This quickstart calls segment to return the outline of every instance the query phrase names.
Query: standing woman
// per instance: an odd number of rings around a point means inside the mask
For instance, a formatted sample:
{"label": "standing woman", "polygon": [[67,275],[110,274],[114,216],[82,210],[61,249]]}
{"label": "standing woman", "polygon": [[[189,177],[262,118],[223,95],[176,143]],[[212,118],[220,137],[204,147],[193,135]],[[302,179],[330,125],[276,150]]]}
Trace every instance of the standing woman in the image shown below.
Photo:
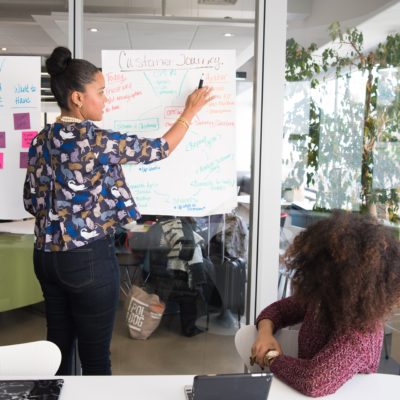
{"label": "standing woman", "polygon": [[173,151],[185,135],[192,119],[200,109],[212,99],[209,88],[196,89],[187,99],[184,111],[173,126],[161,138],[153,139],[138,138],[110,130],[100,129],[92,121],[101,121],[106,100],[104,92],[105,81],[101,70],[86,60],[72,59],[70,50],[58,46],[45,63],[51,78],[51,89],[62,112],[54,124],[49,124],[33,139],[29,151],[29,160],[24,190],[24,203],[26,210],[35,216],[34,268],[45,298],[48,338],[60,348],[62,353],[62,362],[57,374],[69,376],[72,372],[73,342],[77,338],[83,375],[111,375],[110,345],[119,295],[119,268],[115,253],[113,235],[118,224],[123,225],[139,218],[140,214],[125,181],[121,165],[128,162],[145,164],[161,160]]}

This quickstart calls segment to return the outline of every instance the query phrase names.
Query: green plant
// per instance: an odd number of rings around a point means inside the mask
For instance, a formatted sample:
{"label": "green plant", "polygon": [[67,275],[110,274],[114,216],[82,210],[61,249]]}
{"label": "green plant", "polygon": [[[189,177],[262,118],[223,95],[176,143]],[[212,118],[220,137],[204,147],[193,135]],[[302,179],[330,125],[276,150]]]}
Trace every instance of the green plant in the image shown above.
{"label": "green plant", "polygon": [[[301,46],[292,39],[287,40],[286,57],[286,81],[294,82],[307,80],[314,95],[310,96],[308,132],[293,132],[303,137],[303,143],[307,148],[306,168],[302,163],[295,164],[289,175],[292,183],[301,183],[305,175],[307,186],[316,186],[318,173],[327,168],[332,176],[327,184],[331,188],[339,188],[343,195],[334,202],[326,197],[323,206],[328,205],[341,208],[350,208],[357,203],[360,208],[375,214],[376,204],[386,204],[391,221],[398,221],[399,195],[396,187],[374,189],[374,169],[377,163],[374,159],[378,144],[393,143],[399,141],[400,112],[399,75],[396,85],[382,85],[384,69],[395,68],[400,65],[400,34],[389,35],[384,43],[379,44],[376,49],[367,52],[363,50],[364,39],[362,33],[356,29],[342,30],[339,23],[334,23],[328,28],[332,43],[321,54],[316,54],[317,45],[313,44],[306,48]],[[351,101],[350,91],[340,98],[336,106],[338,111],[333,117],[327,113],[316,99],[315,93],[321,93],[334,78],[345,90],[349,90],[350,80],[358,73],[364,77],[365,91],[365,102],[361,106]],[[362,139],[361,169],[359,178],[361,185],[358,199],[350,198],[346,191],[354,182],[355,176],[347,173],[358,156],[355,154],[354,131],[362,131]],[[397,173],[398,167],[396,154],[387,154],[393,175]],[[345,164],[344,168],[337,168],[336,176],[334,161],[327,165],[327,159],[334,159],[336,154]],[[321,135],[325,129],[331,136],[339,135],[333,143],[322,142]],[[354,112],[360,113],[362,126],[356,126]],[[386,94],[390,101],[385,104],[377,100]],[[289,122],[302,112],[295,110],[293,116],[287,118]],[[320,190],[323,197],[324,190]]]}

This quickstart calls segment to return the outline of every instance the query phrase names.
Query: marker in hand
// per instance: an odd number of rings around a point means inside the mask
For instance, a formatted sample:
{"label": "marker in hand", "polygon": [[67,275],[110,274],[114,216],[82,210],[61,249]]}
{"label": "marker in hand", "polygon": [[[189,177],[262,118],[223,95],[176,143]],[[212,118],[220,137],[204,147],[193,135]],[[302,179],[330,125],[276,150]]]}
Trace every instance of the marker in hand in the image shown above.
{"label": "marker in hand", "polygon": [[200,79],[199,82],[198,89],[201,89],[203,86],[203,74],[202,74]]}

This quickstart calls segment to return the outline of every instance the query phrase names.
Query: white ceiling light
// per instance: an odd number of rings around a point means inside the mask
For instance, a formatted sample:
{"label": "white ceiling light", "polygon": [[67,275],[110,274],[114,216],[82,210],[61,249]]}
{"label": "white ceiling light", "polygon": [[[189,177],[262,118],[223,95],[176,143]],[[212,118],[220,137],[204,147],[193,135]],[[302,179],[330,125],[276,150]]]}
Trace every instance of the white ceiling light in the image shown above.
{"label": "white ceiling light", "polygon": [[93,28],[89,28],[89,31],[92,32],[97,32],[100,30],[97,28],[91,27]]}
{"label": "white ceiling light", "polygon": [[7,48],[6,47],[2,47],[1,50],[3,51],[7,51]]}
{"label": "white ceiling light", "polygon": [[227,32],[229,33],[224,33],[224,36],[227,37],[233,37],[234,35],[235,34],[231,33]]}

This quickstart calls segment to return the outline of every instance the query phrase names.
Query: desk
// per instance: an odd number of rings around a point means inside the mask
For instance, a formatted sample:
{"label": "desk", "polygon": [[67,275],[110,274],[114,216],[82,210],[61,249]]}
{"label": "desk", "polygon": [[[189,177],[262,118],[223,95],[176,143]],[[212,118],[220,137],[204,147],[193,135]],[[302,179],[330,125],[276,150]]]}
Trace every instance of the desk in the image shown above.
{"label": "desk", "polygon": [[241,194],[243,195],[238,195],[237,198],[237,202],[243,204],[249,205],[250,203],[250,194]]}
{"label": "desk", "polygon": [[21,234],[33,235],[34,233],[34,227],[35,221],[32,217],[31,219],[23,220],[8,222],[1,222],[0,225],[0,232],[6,233]]}
{"label": "desk", "polygon": [[[154,375],[152,376],[121,376],[101,377],[81,376],[63,377],[65,381],[60,400],[124,400],[128,399],[143,400],[185,400],[184,390],[184,386],[192,384],[193,376],[189,375],[176,375],[170,376],[166,375],[160,376]],[[319,399],[340,400],[351,400],[356,399],[371,400],[396,398],[400,388],[400,377],[395,375],[375,374],[368,375],[358,375],[348,382],[333,395],[323,397]],[[310,399],[289,387],[274,377],[268,400],[289,400]],[[10,377],[0,379],[19,379]]]}
{"label": "desk", "polygon": [[1,262],[0,271],[0,312],[14,309],[37,303],[43,300],[41,288],[34,273],[33,264],[33,245],[34,241],[33,228],[33,220],[29,221],[20,221],[8,223],[0,223],[0,258]]}

